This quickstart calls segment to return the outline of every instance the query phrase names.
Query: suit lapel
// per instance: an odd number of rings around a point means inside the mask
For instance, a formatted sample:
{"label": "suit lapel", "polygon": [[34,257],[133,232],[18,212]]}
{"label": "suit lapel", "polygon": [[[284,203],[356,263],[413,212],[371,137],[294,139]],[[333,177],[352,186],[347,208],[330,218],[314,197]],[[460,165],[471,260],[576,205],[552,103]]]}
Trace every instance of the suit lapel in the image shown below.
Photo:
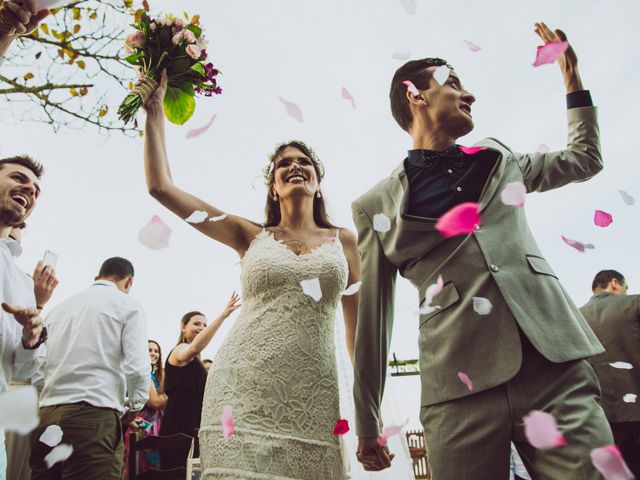
{"label": "suit lapel", "polygon": [[483,188],[480,198],[480,213],[484,210],[494,196],[499,185],[505,168],[505,156],[503,151],[496,147],[495,143],[489,139],[485,139],[474,146],[482,146],[496,153],[498,157],[494,166]]}

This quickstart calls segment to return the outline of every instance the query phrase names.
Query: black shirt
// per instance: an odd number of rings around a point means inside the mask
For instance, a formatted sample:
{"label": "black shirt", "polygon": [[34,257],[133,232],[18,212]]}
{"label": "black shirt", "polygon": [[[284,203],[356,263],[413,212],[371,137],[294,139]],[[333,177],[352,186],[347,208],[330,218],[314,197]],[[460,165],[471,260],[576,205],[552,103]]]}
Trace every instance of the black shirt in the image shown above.
{"label": "black shirt", "polygon": [[[483,189],[498,158],[496,151],[484,150],[472,155],[465,154],[459,148],[458,144],[444,151],[422,150],[410,150],[404,163],[409,185],[409,196],[406,213],[412,216],[431,218],[437,218],[458,204],[465,202],[478,202]],[[585,90],[567,94],[567,109],[593,106],[589,91]]]}

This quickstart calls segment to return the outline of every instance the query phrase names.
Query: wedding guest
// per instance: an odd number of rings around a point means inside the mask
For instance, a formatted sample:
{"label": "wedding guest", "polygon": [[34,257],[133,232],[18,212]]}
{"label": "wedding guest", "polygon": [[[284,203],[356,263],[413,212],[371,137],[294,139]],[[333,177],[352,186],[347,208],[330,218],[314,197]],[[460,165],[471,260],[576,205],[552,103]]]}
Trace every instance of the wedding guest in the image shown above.
{"label": "wedding guest", "polygon": [[[589,359],[598,374],[602,391],[602,405],[612,430],[615,443],[619,448],[628,466],[636,478],[640,478],[640,405],[636,400],[636,396],[640,395],[640,314],[640,295],[628,295],[628,285],[624,276],[616,270],[604,270],[597,273],[592,283],[593,296],[580,310],[604,347],[605,351]],[[617,362],[624,362],[631,365],[631,369],[618,369],[611,366]]]}
{"label": "wedding guest", "polygon": [[[164,379],[161,348],[158,342],[150,339],[148,343],[148,347],[151,364],[151,381],[148,400],[140,413],[129,425],[125,426],[124,437],[124,449],[121,479],[125,480],[129,478],[128,464],[129,444],[129,431],[139,431],[138,439],[142,439],[146,437],[159,435],[163,414],[167,401],[167,396],[163,392],[162,387]],[[150,450],[139,452],[138,463],[138,472],[142,473],[150,469],[160,469],[160,459],[159,452]]]}
{"label": "wedding guest", "polygon": [[[170,352],[166,362],[164,386],[168,399],[161,428],[160,435],[169,435],[181,433],[197,438],[197,431],[200,425],[203,398],[207,372],[200,358],[200,354],[212,340],[226,318],[234,311],[240,307],[238,295],[234,292],[222,313],[212,322],[208,326],[206,317],[198,311],[192,311],[185,314],[181,320],[180,335],[177,344]],[[179,452],[163,452],[161,458],[162,468],[170,468],[185,466],[186,456]]]}
{"label": "wedding guest", "polygon": [[[112,257],[103,263],[94,283],[87,289],[62,302],[47,315],[46,321],[49,337],[46,344],[47,354],[44,370],[44,385],[40,400],[40,424],[31,434],[32,451],[30,459],[33,480],[72,478],[81,478],[89,480],[119,479],[122,459],[122,434],[119,417],[124,413],[125,395],[127,391],[131,407],[130,417],[134,419],[148,400],[150,369],[146,335],[146,321],[140,303],[129,295],[134,276],[133,264],[124,258]],[[58,425],[63,431],[62,443],[72,445],[74,450],[68,459],[49,468],[43,460],[52,449],[38,439],[50,425]]]}
{"label": "wedding guest", "polygon": [[[368,471],[390,467],[389,451],[380,445],[380,408],[393,323],[394,287],[398,272],[417,287],[421,304],[428,288],[441,274],[445,286],[420,316],[419,340],[422,399],[421,417],[433,477],[439,480],[506,479],[512,440],[533,478],[596,480],[602,478],[589,459],[592,449],[611,443],[613,437],[600,404],[598,380],[586,359],[604,350],[541,253],[530,230],[523,209],[503,203],[501,193],[511,182],[521,182],[529,192],[549,190],[591,178],[603,168],[596,111],[579,75],[576,54],[571,46],[558,57],[567,93],[569,139],[565,150],[527,154],[516,153],[492,137],[477,143],[478,151],[461,149],[455,140],[473,131],[471,107],[475,99],[445,60],[435,58],[410,61],[396,71],[390,89],[391,111],[397,122],[412,138],[412,149],[393,173],[355,201],[352,205],[363,263],[363,279],[357,329],[355,374],[356,430],[359,438],[358,457]],[[561,448],[535,450],[524,437],[522,417],[532,410],[542,410],[554,416],[568,443]],[[482,218],[470,235],[445,236],[437,230],[435,222],[454,207],[465,202],[476,203]],[[543,23],[536,23],[535,31],[544,43],[567,41],[563,31],[552,31]],[[488,316],[478,314],[473,305],[480,298],[493,306]],[[383,228],[374,228],[374,217],[388,219]]]}
{"label": "wedding guest", "polygon": [[49,14],[49,10],[45,9],[36,11],[29,0],[22,2],[14,0],[4,0],[0,5],[0,66],[2,65],[5,53],[9,48],[12,43],[18,36],[31,34],[38,26],[39,22]]}
{"label": "wedding guest", "polygon": [[[3,307],[0,311],[0,393],[5,392],[12,380],[20,381],[29,379],[37,369],[38,346],[42,344],[46,337],[36,305],[33,281],[16,265],[16,258],[21,252],[20,244],[8,237],[12,229],[25,221],[35,208],[40,191],[39,180],[43,173],[42,166],[26,155],[0,159],[0,297]],[[0,472],[4,472],[6,468],[5,438],[4,431],[0,428]]]}
{"label": "wedding guest", "polygon": [[206,370],[209,371],[213,363],[214,362],[210,359],[204,359],[203,362],[203,364]]}

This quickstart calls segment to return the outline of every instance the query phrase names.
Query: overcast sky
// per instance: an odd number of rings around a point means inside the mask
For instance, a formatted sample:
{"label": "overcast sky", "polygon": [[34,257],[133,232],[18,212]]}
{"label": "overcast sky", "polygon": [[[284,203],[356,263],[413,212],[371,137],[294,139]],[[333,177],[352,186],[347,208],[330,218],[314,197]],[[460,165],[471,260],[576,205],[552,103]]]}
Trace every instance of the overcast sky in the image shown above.
{"label": "overcast sky", "polygon": [[[224,210],[261,222],[266,192],[260,176],[275,143],[298,137],[314,147],[327,168],[323,191],[335,223],[353,229],[349,203],[390,172],[403,160],[411,140],[392,120],[387,100],[390,78],[402,63],[393,54],[444,57],[454,66],[465,87],[477,97],[473,112],[477,128],[459,142],[468,145],[486,136],[497,137],[517,151],[533,151],[542,143],[559,150],[567,144],[564,89],[558,65],[531,67],[539,41],[532,28],[538,19],[565,30],[579,57],[583,80],[599,108],[605,170],[591,181],[549,193],[528,195],[526,210],[539,245],[577,305],[588,301],[592,276],[602,268],[617,268],[627,276],[632,293],[640,291],[640,257],[637,252],[640,199],[638,141],[640,13],[638,1],[548,0],[534,2],[453,0],[437,2],[416,1],[413,15],[411,1],[387,0],[235,0],[210,2],[151,0],[153,11],[198,13],[209,34],[211,59],[223,70],[221,98],[199,98],[195,115],[186,127],[168,128],[168,150],[175,183]],[[53,133],[49,126],[14,122],[2,98],[0,154],[30,153],[47,167],[38,206],[29,221],[21,264],[29,273],[46,248],[59,253],[59,285],[51,306],[89,285],[104,258],[117,255],[131,259],[137,270],[132,294],[143,302],[149,321],[149,336],[160,341],[166,354],[178,336],[178,320],[184,312],[198,308],[212,318],[220,312],[233,289],[239,289],[239,259],[233,250],[206,238],[155,202],[147,193],[143,174],[141,141],[114,135],[107,137],[91,129]],[[398,285],[396,325],[392,348],[399,358],[417,357],[417,295],[404,280]],[[153,252],[138,242],[138,231],[157,213],[173,230],[169,248]],[[595,249],[582,254],[562,243],[561,235],[595,244]],[[303,110],[303,124],[287,115],[279,97],[295,102]],[[612,213],[614,223],[604,230],[593,225],[595,208]],[[217,119],[206,133],[196,139],[185,139],[186,130],[206,124],[215,113]],[[229,318],[204,355],[212,357],[235,317]],[[417,411],[418,399],[412,386],[395,390]],[[629,207],[621,200],[620,188],[636,198],[637,204]],[[122,93],[114,91],[109,115],[114,115]],[[343,86],[354,96],[356,109],[340,95]],[[462,41],[471,40],[483,49],[475,54]]]}

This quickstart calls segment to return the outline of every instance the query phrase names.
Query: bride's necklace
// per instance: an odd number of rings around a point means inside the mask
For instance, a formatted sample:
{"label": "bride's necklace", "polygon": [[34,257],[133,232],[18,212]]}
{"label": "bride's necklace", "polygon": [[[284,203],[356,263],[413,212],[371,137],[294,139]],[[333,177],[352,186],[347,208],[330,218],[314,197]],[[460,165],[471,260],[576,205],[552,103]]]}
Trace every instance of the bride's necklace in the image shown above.
{"label": "bride's necklace", "polygon": [[280,241],[284,244],[292,247],[291,250],[297,255],[308,253],[310,249],[305,242],[296,238],[290,236],[287,238],[284,236],[288,235],[284,227],[282,226],[277,226],[276,228],[280,237]]}

